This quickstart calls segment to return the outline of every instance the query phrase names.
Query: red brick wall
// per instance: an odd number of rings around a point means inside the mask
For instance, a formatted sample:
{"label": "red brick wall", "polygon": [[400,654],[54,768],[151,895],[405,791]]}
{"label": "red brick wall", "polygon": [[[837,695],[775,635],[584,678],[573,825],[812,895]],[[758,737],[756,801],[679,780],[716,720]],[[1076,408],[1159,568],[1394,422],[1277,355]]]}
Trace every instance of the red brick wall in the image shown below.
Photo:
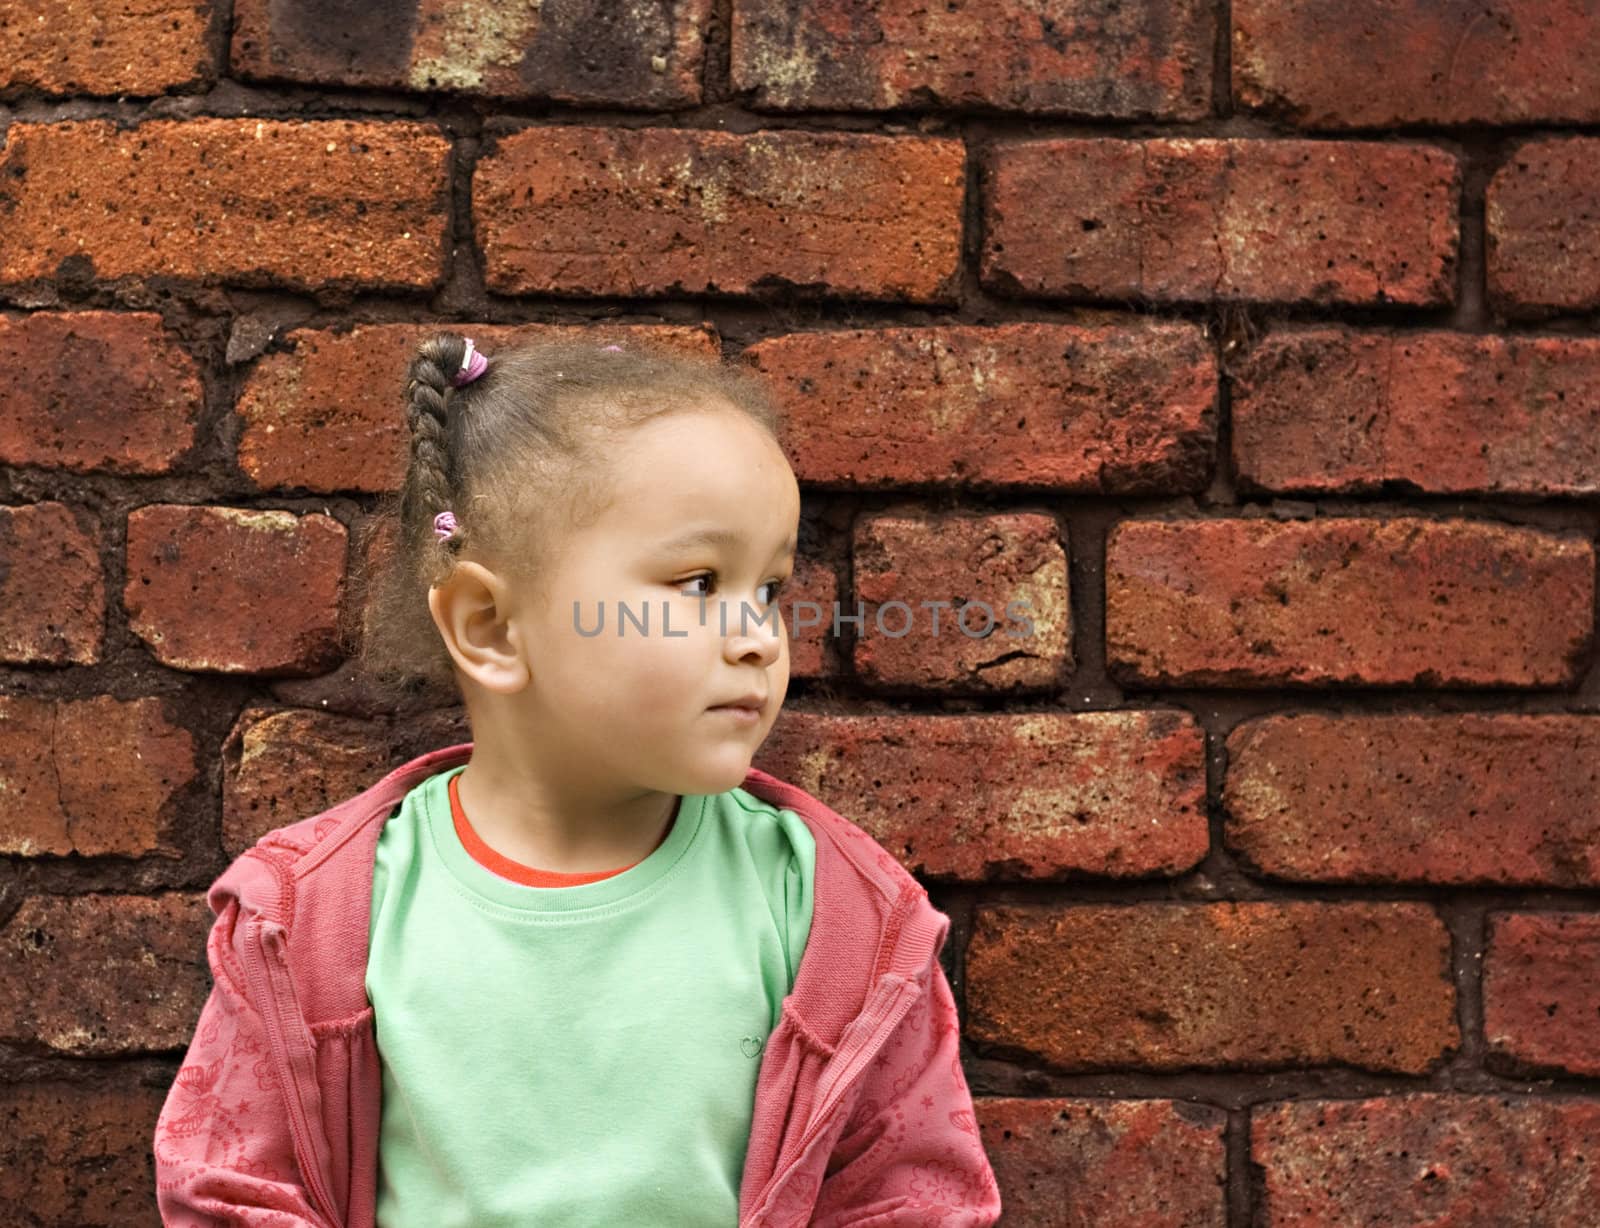
{"label": "red brick wall", "polygon": [[[578,327],[743,357],[773,380],[806,502],[799,597],[867,608],[867,634],[799,639],[789,708],[758,760],[860,821],[922,878],[955,923],[948,949],[982,1126],[1012,1225],[1595,1224],[1600,1193],[1600,739],[1593,643],[1600,433],[1600,20],[1590,5],[1323,0],[785,3],[761,0],[506,4],[0,0],[0,1123],[0,1201],[32,1225],[155,1224],[149,1136],[206,993],[204,888],[255,836],[350,794],[402,759],[465,735],[459,709],[395,714],[345,670],[337,632],[364,518],[396,479],[405,352],[439,320],[470,328],[486,347]],[[956,606],[1030,604],[1033,638],[951,634]],[[877,634],[876,613],[890,601],[950,601],[942,637]]]}

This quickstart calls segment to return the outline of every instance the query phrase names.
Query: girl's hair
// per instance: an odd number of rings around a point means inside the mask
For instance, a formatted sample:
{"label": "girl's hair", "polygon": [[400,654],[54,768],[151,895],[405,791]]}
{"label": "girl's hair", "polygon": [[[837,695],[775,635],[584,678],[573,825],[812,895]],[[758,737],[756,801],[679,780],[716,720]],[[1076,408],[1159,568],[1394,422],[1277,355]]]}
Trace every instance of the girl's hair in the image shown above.
{"label": "girl's hair", "polygon": [[[629,345],[620,349],[585,341],[536,341],[488,355],[485,372],[464,387],[453,386],[467,349],[464,336],[440,332],[418,345],[408,367],[405,397],[410,456],[401,488],[384,496],[362,539],[365,570],[355,578],[353,606],[361,612],[359,661],[371,684],[406,695],[431,686],[454,690],[455,667],[427,607],[427,589],[448,576],[462,553],[537,585],[557,556],[567,531],[591,520],[605,508],[609,487],[608,445],[621,434],[663,414],[723,405],[746,414],[778,438],[778,411],[764,384],[753,373],[716,360]],[[434,517],[447,509],[456,517],[456,531],[446,539],[435,533]]]}

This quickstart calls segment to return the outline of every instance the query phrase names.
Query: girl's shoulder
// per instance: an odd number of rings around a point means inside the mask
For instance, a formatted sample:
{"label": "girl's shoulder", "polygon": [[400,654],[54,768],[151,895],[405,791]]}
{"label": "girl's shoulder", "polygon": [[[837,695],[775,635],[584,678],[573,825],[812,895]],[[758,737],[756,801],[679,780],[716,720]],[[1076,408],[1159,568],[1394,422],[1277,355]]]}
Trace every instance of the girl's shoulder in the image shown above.
{"label": "girl's shoulder", "polygon": [[370,880],[377,840],[387,818],[412,789],[445,768],[468,761],[470,744],[432,751],[402,763],[373,784],[320,811],[266,831],[237,856],[211,887],[214,911],[229,897],[237,898],[242,907],[292,921],[299,899],[313,884],[329,884],[329,895],[361,890]]}
{"label": "girl's shoulder", "polygon": [[927,896],[924,888],[903,865],[863,828],[801,787],[755,767],[750,768],[741,790],[765,803],[800,816],[814,838],[818,877],[829,879],[830,890],[838,890],[840,883],[851,883],[875,897],[884,908],[903,907],[907,894]]}

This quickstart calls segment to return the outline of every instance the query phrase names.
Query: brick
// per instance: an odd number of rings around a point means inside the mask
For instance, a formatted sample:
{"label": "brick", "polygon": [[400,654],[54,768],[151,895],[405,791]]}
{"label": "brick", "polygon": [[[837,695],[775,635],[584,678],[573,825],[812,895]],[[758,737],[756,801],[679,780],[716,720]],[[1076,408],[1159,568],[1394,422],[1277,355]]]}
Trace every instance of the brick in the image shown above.
{"label": "brick", "polygon": [[48,1226],[129,1225],[149,1222],[156,1200],[150,1148],[166,1089],[140,1082],[131,1073],[105,1083],[56,1079],[0,1084],[0,1203],[15,1208],[16,1222]]}
{"label": "brick", "polygon": [[1489,713],[1333,715],[1307,713],[1246,720],[1227,737],[1228,768],[1222,794],[1227,844],[1257,872],[1298,881],[1494,884],[1575,888],[1600,886],[1600,799],[1593,788],[1600,771],[1600,720],[1583,715]]}
{"label": "brick", "polygon": [[705,32],[711,12],[711,0],[680,0],[632,6],[540,4],[535,0],[504,4],[455,3],[450,0],[428,0],[399,9],[381,5],[351,5],[330,22],[327,6],[314,0],[237,0],[233,8],[232,71],[242,79],[308,82],[345,87],[398,89],[647,109],[693,106],[701,103]]}
{"label": "brick", "polygon": [[1600,137],[1535,140],[1520,146],[1494,175],[1485,189],[1486,283],[1492,308],[1510,316],[1535,316],[1561,311],[1591,311],[1600,306]]}
{"label": "brick", "polygon": [[1389,128],[1410,125],[1484,125],[1565,122],[1591,123],[1600,120],[1600,68],[1589,51],[1600,38],[1600,14],[1588,5],[1509,4],[1490,8],[1412,0],[1353,8],[1333,0],[1237,0],[1232,6],[1232,91],[1237,109],[1260,111],[1310,129]]}
{"label": "brick", "polygon": [[913,0],[895,0],[846,8],[790,4],[777,0],[735,0],[732,13],[730,70],[734,89],[753,91],[750,105],[760,110],[878,110],[913,107],[958,107],[1124,119],[1200,120],[1211,116],[1215,9],[1192,0],[1163,5],[1156,0],[1098,0],[1046,15],[1036,5],[1013,0],[978,5],[926,5]]}
{"label": "brick", "polygon": [[858,489],[909,484],[953,486],[966,491],[1034,486],[1079,493],[1173,493],[1206,489],[1216,450],[1218,376],[1214,350],[1197,326],[1184,322],[1141,323],[1092,327],[1029,323],[982,327],[890,328],[791,334],[757,342],[742,355],[774,391],[784,412],[784,441],[800,482]]}
{"label": "brick", "polygon": [[0,660],[15,664],[93,664],[102,657],[106,603],[98,529],[85,529],[72,509],[61,503],[45,502],[28,505],[0,506]]}
{"label": "brick", "polygon": [[1455,157],[1435,147],[1387,142],[1208,139],[1096,139],[1021,140],[996,145],[984,167],[982,282],[997,293],[1098,299],[1189,300],[1248,300],[1325,305],[1440,305],[1454,302],[1458,238],[1459,169]]}
{"label": "brick", "polygon": [[973,1100],[983,1144],[999,1184],[1006,1228],[1057,1228],[1066,1225],[1114,1228],[1226,1228],[1225,1111],[1209,1105],[1157,1099],[1043,1098],[978,1097]]}
{"label": "brick", "polygon": [[865,830],[913,874],[970,881],[1058,879],[1073,873],[1126,877],[1181,874],[1193,868],[1207,853],[1204,735],[1192,716],[1179,710],[977,715],[832,715],[786,709],[756,757],[756,766],[808,791]]}
{"label": "brick", "polygon": [[1600,1043],[1594,1023],[1600,1016],[1600,916],[1561,912],[1503,913],[1489,914],[1483,987],[1484,1032],[1489,1066],[1496,1071],[1526,1077],[1553,1075],[1600,1076]]}
{"label": "brick", "polygon": [[206,0],[153,0],[148,3],[112,5],[89,0],[0,0],[0,30],[5,34],[6,55],[0,59],[0,94],[9,95],[28,90],[55,95],[118,95],[149,96],[211,84],[216,78],[215,58],[209,49],[208,33],[213,5]]}
{"label": "brick", "polygon": [[1508,1094],[1476,1095],[1405,1093],[1360,1099],[1306,1099],[1251,1107],[1250,1158],[1260,1183],[1259,1222],[1271,1228],[1340,1224],[1449,1224],[1453,1228],[1586,1228],[1594,1223],[1594,1208],[1600,1201],[1600,1167],[1593,1162],[1594,1139],[1600,1131],[1600,1100],[1579,1097],[1544,1099]]}
{"label": "brick", "polygon": [[[374,613],[368,598],[373,583],[394,561],[398,522],[392,515],[358,513],[351,521],[351,571],[340,635],[349,655],[345,663],[334,673],[308,679],[278,681],[272,689],[275,700],[301,708],[327,708],[372,717],[386,715],[395,709],[396,693],[370,672],[366,655],[367,621]],[[410,676],[404,695],[409,710],[420,710],[418,715],[407,718],[406,727],[419,730],[427,726],[427,715],[440,708],[459,709],[462,697],[454,666],[443,643],[438,641],[422,659],[379,663],[374,667],[381,676],[385,664]],[[471,741],[470,733],[464,730],[462,737],[450,740]],[[425,604],[417,608],[418,617],[425,616]],[[436,740],[427,749],[443,743]]]}
{"label": "brick", "polygon": [[236,857],[269,830],[318,814],[377,782],[397,763],[385,728],[372,722],[320,712],[249,708],[237,719],[223,747],[223,846],[229,857]]}
{"label": "brick", "polygon": [[[830,633],[832,613],[836,602],[841,604],[837,575],[828,564],[797,555],[793,573],[778,604],[784,626],[789,630],[790,679],[834,677],[840,673],[838,642]],[[798,626],[802,620],[818,620],[814,625]],[[811,603],[797,609],[797,603]]]}
{"label": "brick", "polygon": [[[367,595],[377,576],[393,563],[398,540],[398,520],[396,507],[381,511],[356,513],[349,526],[351,538],[349,585],[343,632],[354,664],[359,662],[366,634],[365,621],[368,615]],[[451,686],[455,689],[453,676]]]}
{"label": "brick", "polygon": [[1240,491],[1371,494],[1394,482],[1405,492],[1533,495],[1539,498],[1595,494],[1600,486],[1600,343],[1592,338],[1469,335],[1457,332],[1390,332],[1318,327],[1275,331],[1230,367],[1233,458]]}
{"label": "brick", "polygon": [[203,390],[197,365],[155,314],[88,311],[67,314],[37,313],[14,320],[0,319],[0,378],[6,387],[6,413],[0,417],[0,464],[137,475],[167,473],[195,441],[197,419],[203,406]]}
{"label": "brick", "polygon": [[450,324],[362,324],[342,333],[313,329],[294,330],[283,339],[284,350],[264,356],[251,371],[236,405],[244,426],[238,444],[239,467],[260,489],[304,489],[325,493],[351,491],[372,493],[399,490],[408,458],[409,437],[405,414],[406,373],[416,344],[443,328],[469,336],[491,357],[499,347],[546,339],[592,338],[598,346],[613,340],[630,345],[652,345],[717,359],[721,346],[713,330],[695,327],[599,328],[595,326]]}
{"label": "brick", "polygon": [[125,130],[104,119],[47,124],[12,123],[0,152],[0,283],[22,283],[63,277],[157,277],[252,286],[357,287],[366,290],[419,290],[442,282],[448,211],[449,142],[430,124],[205,118],[190,120],[151,120]]}
{"label": "brick", "polygon": [[1326,517],[1303,521],[1236,519],[1121,522],[1107,540],[1106,633],[1108,671],[1124,686],[1560,686],[1575,681],[1593,639],[1594,559],[1592,543],[1583,536],[1466,519]]}
{"label": "brick", "polygon": [[7,801],[0,813],[0,852],[28,856],[140,856],[154,851],[173,858],[182,854],[163,838],[163,830],[175,812],[179,794],[196,780],[195,747],[190,733],[168,720],[161,700],[147,697],[123,702],[105,694],[82,700],[56,700],[18,696],[0,697],[0,793]]}
{"label": "brick", "polygon": [[97,893],[78,896],[30,896],[0,931],[0,1039],[74,1057],[102,1057],[179,1048],[187,1045],[211,984],[204,952],[211,917],[203,893],[170,893],[155,898]]}
{"label": "brick", "polygon": [[1056,519],[1048,515],[1020,511],[978,516],[965,513],[933,514],[920,512],[864,516],[856,522],[853,540],[853,601],[841,604],[841,618],[861,611],[863,622],[853,626],[855,671],[871,685],[980,691],[1049,690],[1061,686],[1073,668],[1067,558]]}
{"label": "brick", "polygon": [[626,129],[558,125],[504,134],[478,162],[473,185],[474,215],[488,289],[501,294],[608,295],[630,297],[690,293],[748,294],[785,288],[873,300],[953,303],[956,297],[965,175],[963,145],[959,140],[790,130],[739,134],[699,129]]}
{"label": "brick", "polygon": [[153,504],[128,513],[128,577],[123,596],[131,627],[163,665],[190,671],[308,674],[320,672],[339,660],[338,615],[346,562],[347,532],[335,518],[314,512],[300,517],[285,511]]}
{"label": "brick", "polygon": [[1411,903],[1226,902],[1055,907],[982,905],[976,908],[966,967],[967,1034],[974,1042],[1068,1071],[1209,1069],[1346,1065],[1368,1070],[1418,1075],[1428,1073],[1459,1044],[1448,932],[1431,908]]}

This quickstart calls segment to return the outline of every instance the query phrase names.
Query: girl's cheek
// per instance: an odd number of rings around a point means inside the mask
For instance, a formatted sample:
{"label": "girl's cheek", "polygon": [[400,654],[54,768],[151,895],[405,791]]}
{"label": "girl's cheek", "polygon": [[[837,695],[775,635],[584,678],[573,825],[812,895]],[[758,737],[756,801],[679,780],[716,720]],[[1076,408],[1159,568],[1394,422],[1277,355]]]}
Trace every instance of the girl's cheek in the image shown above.
{"label": "girl's cheek", "polygon": [[675,712],[683,706],[686,698],[685,671],[671,660],[658,660],[631,676],[628,688],[630,704],[635,710],[648,713],[662,713]]}

